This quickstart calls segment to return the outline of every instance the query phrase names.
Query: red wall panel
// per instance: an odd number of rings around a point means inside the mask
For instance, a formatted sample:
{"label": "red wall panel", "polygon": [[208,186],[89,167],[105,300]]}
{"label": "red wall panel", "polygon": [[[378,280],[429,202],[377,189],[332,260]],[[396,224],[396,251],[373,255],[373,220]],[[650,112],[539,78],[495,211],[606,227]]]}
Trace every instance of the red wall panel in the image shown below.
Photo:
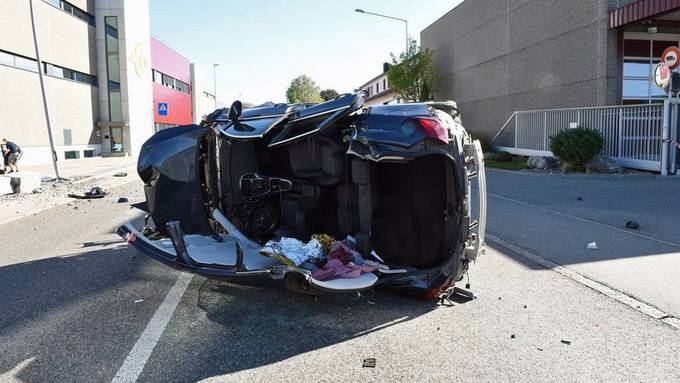
{"label": "red wall panel", "polygon": [[[154,82],[153,86],[154,114],[154,122],[168,124],[179,125],[192,123],[192,105],[191,94],[180,92]],[[159,103],[168,103],[168,116],[160,116],[158,112]]]}
{"label": "red wall panel", "polygon": [[[181,92],[154,82],[152,85],[154,106],[154,122],[168,124],[179,125],[192,123],[192,103],[191,94]],[[151,40],[151,65],[153,69],[186,83],[190,85],[190,64],[189,60],[171,48],[152,37]],[[161,116],[158,111],[159,103],[168,103],[168,112],[167,116]]]}

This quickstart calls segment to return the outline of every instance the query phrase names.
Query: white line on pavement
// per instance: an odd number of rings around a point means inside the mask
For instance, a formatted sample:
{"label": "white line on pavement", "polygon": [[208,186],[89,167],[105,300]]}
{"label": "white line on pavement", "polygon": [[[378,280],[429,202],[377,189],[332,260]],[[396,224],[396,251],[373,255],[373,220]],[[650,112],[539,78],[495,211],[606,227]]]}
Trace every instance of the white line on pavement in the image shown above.
{"label": "white line on pavement", "polygon": [[111,383],[129,383],[136,382],[156,345],[173,314],[183,295],[190,283],[193,275],[185,273],[181,273],[177,280],[151,319],[114,377]]}
{"label": "white line on pavement", "polygon": [[491,234],[487,233],[485,237],[514,252],[523,257],[531,260],[576,282],[586,286],[604,295],[628,306],[644,314],[661,321],[670,326],[680,330],[680,320],[648,304],[605,285],[590,279],[574,271],[553,262],[536,254],[530,252],[522,248]]}
{"label": "white line on pavement", "polygon": [[504,200],[541,210],[547,211],[559,215],[606,228],[630,235],[640,238],[663,244],[673,247],[680,248],[680,244],[676,243],[629,231],[616,227],[595,221],[552,209],[540,206],[492,193],[487,192],[487,195]]}

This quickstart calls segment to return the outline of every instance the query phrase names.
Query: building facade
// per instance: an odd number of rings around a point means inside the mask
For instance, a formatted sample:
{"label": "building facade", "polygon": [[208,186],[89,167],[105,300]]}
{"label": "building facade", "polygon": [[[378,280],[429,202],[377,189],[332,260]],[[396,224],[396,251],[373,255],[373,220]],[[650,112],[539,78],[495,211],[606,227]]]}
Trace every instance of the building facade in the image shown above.
{"label": "building facade", "polygon": [[34,43],[29,0],[4,0],[0,12],[0,77],[0,82],[5,86],[0,94],[0,135],[18,143],[25,152],[21,162],[25,165],[51,162],[51,156],[38,72],[43,73],[57,160],[63,160],[99,156],[136,156],[145,140],[159,129],[194,122],[196,118],[191,66],[187,58],[150,36],[148,0],[33,0],[36,31],[42,66],[38,68]]}
{"label": "building facade", "polygon": [[518,0],[467,0],[421,31],[421,47],[432,50],[440,78],[440,84],[436,93],[437,99],[454,99],[461,109],[466,128],[480,135],[491,137],[499,130],[514,111],[556,108],[597,106],[657,102],[663,94],[650,81],[654,65],[658,63],[662,51],[669,46],[677,46],[680,39],[680,2],[673,0]]}
{"label": "building facade", "polygon": [[192,109],[191,69],[189,60],[168,46],[152,36],[151,41],[151,62],[153,82],[154,127],[155,131],[179,125],[189,124],[193,123]]}
{"label": "building facade", "polygon": [[401,102],[397,94],[393,91],[391,89],[389,84],[388,73],[390,66],[388,63],[384,63],[382,73],[368,81],[359,87],[359,89],[365,91],[368,96],[364,105],[364,106],[383,105]]}

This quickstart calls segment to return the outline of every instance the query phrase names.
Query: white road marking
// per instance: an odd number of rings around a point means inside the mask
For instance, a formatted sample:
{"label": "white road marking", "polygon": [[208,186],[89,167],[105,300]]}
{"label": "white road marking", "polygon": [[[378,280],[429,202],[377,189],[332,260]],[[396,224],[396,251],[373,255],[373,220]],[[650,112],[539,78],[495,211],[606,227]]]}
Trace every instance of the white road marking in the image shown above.
{"label": "white road marking", "polygon": [[487,233],[486,237],[492,241],[516,253],[521,256],[531,260],[576,282],[586,286],[608,297],[626,305],[642,313],[660,321],[676,329],[680,330],[680,320],[671,316],[655,307],[596,281],[590,279],[577,272],[557,264],[536,254],[530,252],[522,248],[491,234]]}
{"label": "white road marking", "polygon": [[177,280],[149,322],[146,327],[112,380],[112,383],[128,383],[136,382],[162,334],[190,283],[193,275],[186,273],[181,273]]}
{"label": "white road marking", "polygon": [[663,244],[673,247],[680,248],[680,244],[673,242],[660,239],[626,230],[620,228],[570,214],[556,210],[540,206],[492,193],[487,192],[487,195],[504,200],[541,210],[550,212],[559,215],[606,228],[626,234]]}

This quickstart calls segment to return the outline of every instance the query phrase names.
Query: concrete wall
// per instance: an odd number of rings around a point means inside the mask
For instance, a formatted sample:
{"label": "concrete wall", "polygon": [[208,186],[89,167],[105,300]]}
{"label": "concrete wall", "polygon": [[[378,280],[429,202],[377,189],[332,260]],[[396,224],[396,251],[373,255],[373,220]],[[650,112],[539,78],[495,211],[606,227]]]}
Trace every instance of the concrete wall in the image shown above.
{"label": "concrete wall", "polygon": [[421,32],[421,47],[432,50],[442,83],[436,93],[438,99],[454,99],[462,110],[464,126],[473,132],[493,137],[513,111],[535,109],[616,104],[618,95],[616,55],[617,33],[607,29],[608,0],[467,0],[443,16]]}
{"label": "concrete wall", "polygon": [[213,91],[211,84],[205,80],[203,73],[197,65],[193,63],[190,64],[190,69],[192,92],[191,96],[192,98],[192,107],[193,123],[196,124],[200,123],[205,115],[209,114],[215,110],[215,99],[208,96],[204,93],[206,92],[212,95]]}
{"label": "concrete wall", "polygon": [[[0,65],[0,82],[3,86],[0,96],[0,136],[13,140],[21,146],[25,153],[20,162],[25,165],[50,162],[51,158],[43,105],[40,89],[38,73]],[[58,159],[64,159],[64,151],[93,149],[96,156],[100,151],[100,140],[94,125],[98,115],[97,97],[98,87],[65,79],[44,76],[53,134]],[[40,0],[34,1],[39,46],[42,61],[86,73],[96,75],[95,44],[95,29],[87,23]],[[0,37],[0,49],[32,58],[36,58],[32,33],[28,0],[3,0],[3,5],[0,9]],[[80,0],[71,3],[91,12],[92,1]],[[65,142],[65,131],[70,131],[71,142]]]}

